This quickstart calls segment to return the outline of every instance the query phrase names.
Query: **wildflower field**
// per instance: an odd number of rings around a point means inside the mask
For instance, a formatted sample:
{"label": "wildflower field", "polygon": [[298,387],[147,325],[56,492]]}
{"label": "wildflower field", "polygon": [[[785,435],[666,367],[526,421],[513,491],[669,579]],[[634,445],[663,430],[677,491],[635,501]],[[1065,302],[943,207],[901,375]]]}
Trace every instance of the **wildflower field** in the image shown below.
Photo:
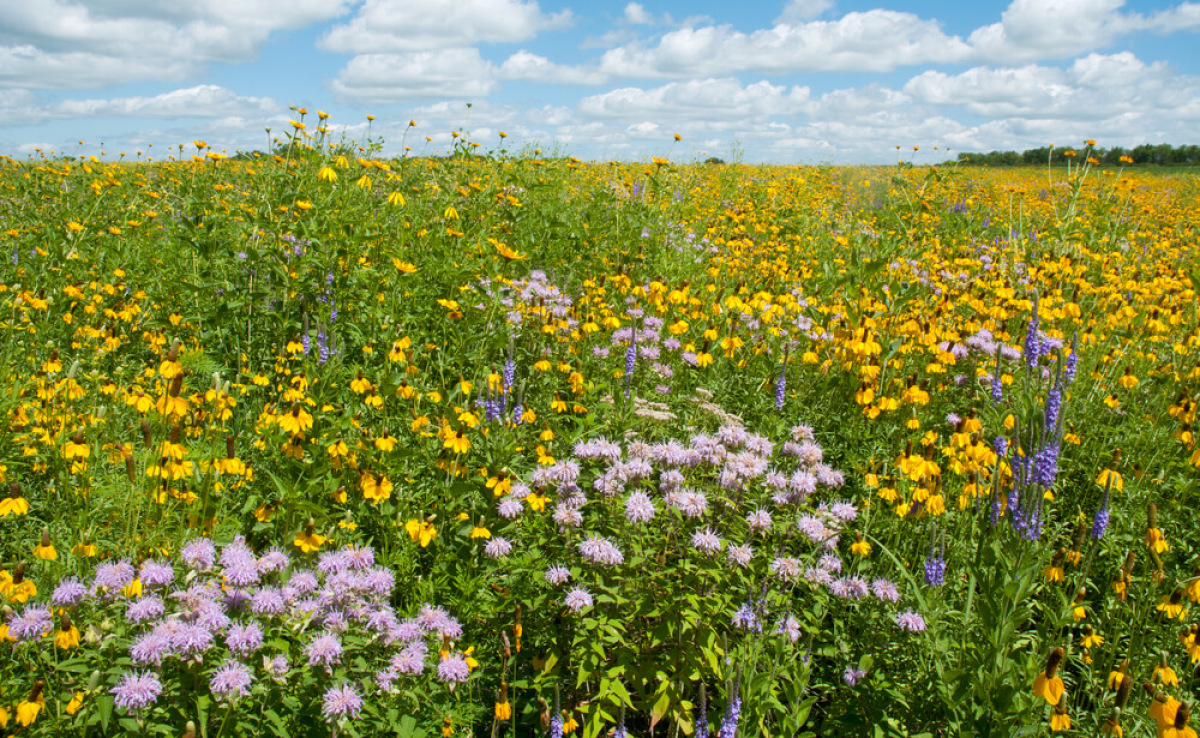
{"label": "wildflower field", "polygon": [[862,168],[583,162],[460,145],[454,156],[382,158],[376,144],[303,147],[301,137],[275,154],[222,158],[198,142],[167,163],[58,158],[0,161],[0,735],[547,736],[1082,735],[1191,736],[1200,660],[1200,453],[1193,430],[1200,395],[1199,180],[1196,175],[1099,168],[1083,145],[1067,166],[1002,170],[910,166]]}

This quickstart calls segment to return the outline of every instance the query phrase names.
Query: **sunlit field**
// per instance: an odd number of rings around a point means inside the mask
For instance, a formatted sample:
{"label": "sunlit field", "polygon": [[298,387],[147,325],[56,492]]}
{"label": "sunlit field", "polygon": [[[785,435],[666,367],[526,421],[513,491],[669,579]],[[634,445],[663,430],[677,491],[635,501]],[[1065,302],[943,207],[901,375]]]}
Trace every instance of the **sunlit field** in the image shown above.
{"label": "sunlit field", "polygon": [[45,157],[0,161],[0,599],[0,735],[513,736],[1083,735],[1194,736],[1200,621],[1200,453],[1193,434],[1200,389],[1198,176],[1092,166],[1085,143],[1065,166],[1002,169],[919,166],[811,168],[673,162],[587,163],[459,140],[453,156],[384,158],[375,143],[303,146],[297,139],[274,154],[225,158],[198,141],[164,163]]}

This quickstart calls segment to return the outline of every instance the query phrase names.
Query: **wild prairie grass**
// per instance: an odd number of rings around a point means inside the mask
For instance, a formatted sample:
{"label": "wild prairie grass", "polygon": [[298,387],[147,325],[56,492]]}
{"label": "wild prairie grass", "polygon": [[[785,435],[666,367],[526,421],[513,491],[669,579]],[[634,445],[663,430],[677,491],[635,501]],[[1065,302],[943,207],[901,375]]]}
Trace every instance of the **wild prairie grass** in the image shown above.
{"label": "wild prairie grass", "polygon": [[1198,182],[1191,174],[1062,169],[858,168],[596,163],[467,153],[447,158],[358,158],[352,148],[146,164],[48,158],[1,163],[0,431],[0,584],[7,607],[0,635],[0,727],[19,734],[380,735],[704,734],[1001,735],[1062,731],[1183,735],[1198,681],[1195,403],[1200,399],[1200,325],[1196,305]]}

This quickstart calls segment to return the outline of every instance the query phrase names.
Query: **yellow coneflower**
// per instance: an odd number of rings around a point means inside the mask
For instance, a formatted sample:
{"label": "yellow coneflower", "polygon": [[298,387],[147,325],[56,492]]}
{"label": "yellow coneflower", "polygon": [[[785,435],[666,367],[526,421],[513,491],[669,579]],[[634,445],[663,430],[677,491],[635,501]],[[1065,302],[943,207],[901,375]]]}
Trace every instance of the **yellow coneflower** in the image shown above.
{"label": "yellow coneflower", "polygon": [[33,550],[34,556],[40,559],[47,560],[56,560],[58,556],[57,552],[50,539],[48,527],[43,526],[43,529],[40,543]]}
{"label": "yellow coneflower", "polygon": [[1165,653],[1161,655],[1159,663],[1155,667],[1152,675],[1152,679],[1159,679],[1164,686],[1178,685],[1178,677],[1174,671],[1169,665],[1167,660],[1167,656]]}
{"label": "yellow coneflower", "polygon": [[1051,716],[1050,723],[1050,730],[1053,732],[1059,732],[1071,729],[1071,722],[1069,714],[1067,712],[1065,704],[1058,704],[1055,708]]}
{"label": "yellow coneflower", "polygon": [[45,685],[44,680],[39,679],[34,684],[27,699],[19,704],[16,709],[16,720],[22,727],[27,727],[35,721],[46,704],[42,692]]}
{"label": "yellow coneflower", "polygon": [[310,519],[307,523],[305,529],[297,534],[294,540],[294,545],[301,549],[302,553],[310,553],[319,550],[321,546],[328,540],[315,532],[315,522]]}
{"label": "yellow coneflower", "polygon": [[1182,588],[1177,588],[1169,595],[1164,595],[1160,603],[1156,609],[1164,614],[1168,618],[1182,618],[1185,611],[1182,604],[1183,592]]}
{"label": "yellow coneflower", "polygon": [[1064,687],[1063,681],[1057,674],[1059,666],[1065,655],[1063,647],[1056,647],[1048,657],[1045,669],[1036,677],[1033,687],[1034,696],[1042,697],[1050,706],[1057,706],[1063,697]]}

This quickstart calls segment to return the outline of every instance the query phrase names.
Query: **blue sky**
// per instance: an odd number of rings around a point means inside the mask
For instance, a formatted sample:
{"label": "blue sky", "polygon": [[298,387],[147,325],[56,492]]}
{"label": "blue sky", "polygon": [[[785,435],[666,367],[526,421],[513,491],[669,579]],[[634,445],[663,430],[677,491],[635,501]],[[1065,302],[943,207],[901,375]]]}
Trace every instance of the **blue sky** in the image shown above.
{"label": "blue sky", "polygon": [[368,113],[387,153],[398,154],[409,120],[417,121],[406,142],[417,152],[445,152],[458,129],[489,149],[504,130],[509,150],[534,147],[589,159],[707,158],[786,163],[893,163],[897,146],[927,162],[952,157],[959,151],[1026,148],[1096,139],[1102,146],[1200,142],[1200,1],[1042,0],[873,4],[860,0],[780,0],[776,2],[572,2],[523,0],[80,0],[0,0],[0,153],[22,158],[42,151],[161,159],[198,138],[227,153],[258,148],[290,129],[293,106],[307,107],[311,132],[317,110],[329,112],[332,135],[362,142]]}

